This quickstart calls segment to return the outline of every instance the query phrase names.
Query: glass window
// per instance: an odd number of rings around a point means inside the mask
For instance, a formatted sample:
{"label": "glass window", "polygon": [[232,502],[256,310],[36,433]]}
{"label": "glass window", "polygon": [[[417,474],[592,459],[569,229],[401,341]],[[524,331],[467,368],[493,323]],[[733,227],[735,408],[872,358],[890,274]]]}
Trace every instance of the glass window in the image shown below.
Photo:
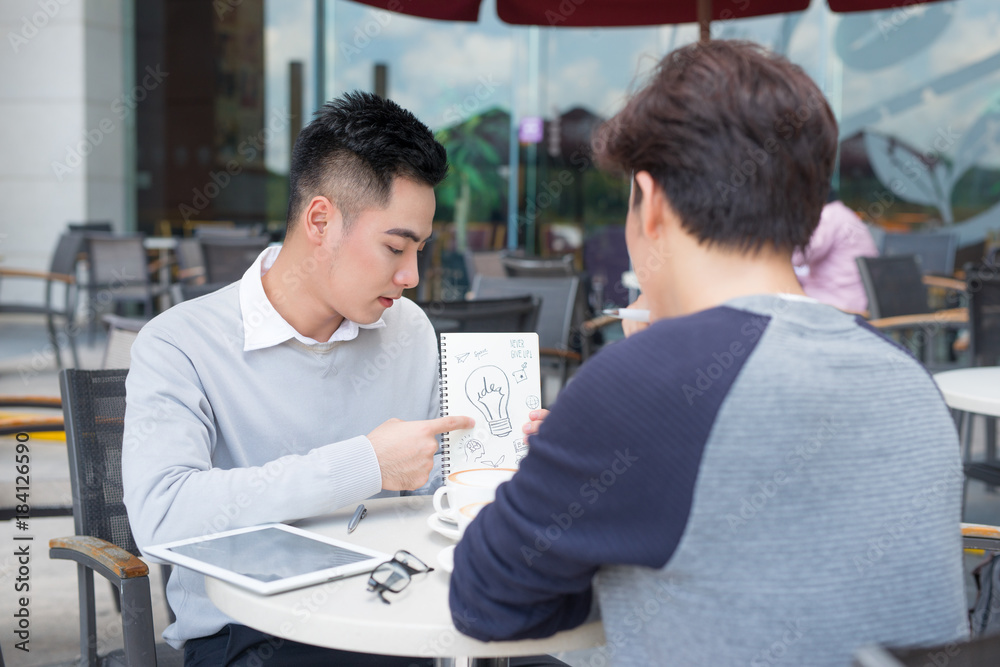
{"label": "glass window", "polygon": [[1000,129],[1000,54],[994,37],[1000,24],[1000,9],[990,0],[967,0],[962,2],[903,7],[887,12],[845,15],[836,19],[830,60],[841,69],[842,91],[840,183],[843,199],[867,218],[891,231],[950,230],[958,234],[960,247],[981,243],[988,232],[1000,226],[998,173]]}
{"label": "glass window", "polygon": [[311,0],[264,0],[265,88],[265,117],[274,130],[269,134],[264,159],[267,174],[266,191],[266,216],[272,233],[282,233],[286,219],[288,196],[288,173],[291,149],[299,130],[308,123],[312,111],[319,102],[317,98],[315,46],[316,3]]}
{"label": "glass window", "polygon": [[[381,91],[418,116],[447,144],[453,173],[438,189],[439,252],[515,247],[540,255],[575,253],[582,265],[586,239],[624,222],[627,185],[622,177],[597,170],[590,161],[590,132],[615,112],[666,52],[698,39],[695,25],[599,29],[508,26],[499,21],[493,1],[483,2],[478,23],[453,23],[409,17],[342,0],[247,0],[224,14],[201,12],[202,44],[198,67],[184,68],[177,34],[162,15],[137,14],[137,74],[146,64],[169,63],[171,77],[158,102],[145,104],[139,115],[138,175],[140,214],[149,228],[159,219],[197,216],[283,225],[286,205],[288,157],[294,136],[320,102],[354,89]],[[999,226],[1000,54],[993,42],[1000,23],[1000,7],[990,0],[962,0],[839,16],[817,1],[806,12],[713,23],[713,38],[755,40],[801,64],[826,93],[842,127],[840,162],[834,184],[841,198],[870,221],[889,230],[951,229],[959,234],[962,247],[982,243]],[[317,33],[322,41],[323,59],[316,61]],[[157,18],[167,27],[153,40]],[[207,77],[203,62],[214,63]]]}

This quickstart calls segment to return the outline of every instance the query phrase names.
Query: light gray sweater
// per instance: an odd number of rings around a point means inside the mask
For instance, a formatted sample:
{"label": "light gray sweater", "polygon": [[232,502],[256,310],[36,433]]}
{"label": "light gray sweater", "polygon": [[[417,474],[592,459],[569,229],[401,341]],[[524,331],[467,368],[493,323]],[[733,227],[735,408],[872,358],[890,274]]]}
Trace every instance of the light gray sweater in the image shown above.
{"label": "light gray sweater", "polygon": [[[438,417],[438,361],[435,334],[424,313],[408,299],[401,299],[384,313],[385,328],[361,329],[354,340],[309,345],[293,340],[246,352],[238,282],[219,291],[170,309],[144,326],[133,347],[127,386],[123,472],[125,499],[134,536],[139,547],[267,522],[294,520],[322,514],[381,492],[379,464],[365,435],[387,419],[417,420]],[[168,586],[168,600],[178,619],[163,635],[176,648],[189,639],[213,634],[232,620],[215,608],[205,594],[203,575],[175,567]]]}
{"label": "light gray sweater", "polygon": [[593,599],[599,602],[607,643],[589,664],[622,667],[660,666],[846,667],[857,648],[872,643],[901,646],[944,644],[968,636],[960,531],[962,469],[954,424],[933,379],[910,356],[860,320],[823,304],[800,298],[760,295],[737,298],[722,306],[660,322],[592,357],[559,396],[513,480],[498,487],[496,501],[483,509],[456,548],[450,592],[453,618],[461,631],[485,641],[547,636],[585,621]]}

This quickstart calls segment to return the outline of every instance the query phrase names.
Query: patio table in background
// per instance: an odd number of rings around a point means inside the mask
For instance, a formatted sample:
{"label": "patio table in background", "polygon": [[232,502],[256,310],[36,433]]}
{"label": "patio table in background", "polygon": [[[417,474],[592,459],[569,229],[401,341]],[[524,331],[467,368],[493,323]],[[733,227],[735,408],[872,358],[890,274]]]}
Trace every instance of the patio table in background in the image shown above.
{"label": "patio table in background", "polygon": [[[995,418],[1000,418],[1000,367],[974,367],[947,371],[938,373],[933,376],[948,406],[961,413],[960,426],[960,440],[964,458],[966,476],[986,481],[1000,482],[1000,462],[996,457]],[[988,418],[986,433],[986,452],[984,461],[977,463],[971,463],[971,449],[972,419],[973,415],[982,415]]]}

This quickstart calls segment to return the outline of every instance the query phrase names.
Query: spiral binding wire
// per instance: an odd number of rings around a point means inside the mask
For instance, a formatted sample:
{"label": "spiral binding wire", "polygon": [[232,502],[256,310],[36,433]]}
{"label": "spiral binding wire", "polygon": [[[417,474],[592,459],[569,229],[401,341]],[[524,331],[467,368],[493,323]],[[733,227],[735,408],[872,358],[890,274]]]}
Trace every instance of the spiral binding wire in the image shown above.
{"label": "spiral binding wire", "polygon": [[[448,416],[447,351],[446,335],[442,333],[440,343],[440,388],[439,392],[440,400],[440,410],[441,416]],[[450,434],[446,432],[441,435],[441,462],[442,478],[447,478],[451,470]]]}

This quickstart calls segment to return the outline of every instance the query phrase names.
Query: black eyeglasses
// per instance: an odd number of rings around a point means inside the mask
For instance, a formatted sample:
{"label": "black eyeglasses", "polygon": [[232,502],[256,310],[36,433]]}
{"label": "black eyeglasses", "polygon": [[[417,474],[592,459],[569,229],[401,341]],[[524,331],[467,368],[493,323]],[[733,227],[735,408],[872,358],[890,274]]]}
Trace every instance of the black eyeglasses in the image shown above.
{"label": "black eyeglasses", "polygon": [[385,597],[385,592],[399,593],[410,583],[412,575],[430,572],[434,570],[408,551],[398,550],[392,559],[377,566],[371,573],[368,583],[368,590],[377,592],[382,602],[389,604],[390,600]]}

